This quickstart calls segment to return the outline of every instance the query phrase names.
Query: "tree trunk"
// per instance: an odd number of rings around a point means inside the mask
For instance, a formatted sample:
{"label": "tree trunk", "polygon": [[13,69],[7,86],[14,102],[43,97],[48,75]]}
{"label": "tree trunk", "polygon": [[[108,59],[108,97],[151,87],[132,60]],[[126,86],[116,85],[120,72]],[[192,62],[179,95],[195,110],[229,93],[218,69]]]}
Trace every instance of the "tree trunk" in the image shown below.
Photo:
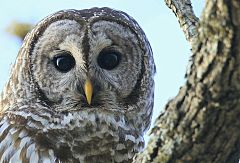
{"label": "tree trunk", "polygon": [[192,48],[193,55],[191,68],[188,74],[186,75],[187,79],[186,84],[182,86],[177,96],[167,104],[165,110],[157,119],[154,127],[151,133],[150,140],[145,150],[135,158],[135,162],[153,162],[168,163],[172,162],[183,163],[191,162],[218,163],[224,162],[231,163],[237,163],[240,157],[240,0],[206,0],[206,6],[203,12],[202,17],[199,23],[198,33],[192,44]]}

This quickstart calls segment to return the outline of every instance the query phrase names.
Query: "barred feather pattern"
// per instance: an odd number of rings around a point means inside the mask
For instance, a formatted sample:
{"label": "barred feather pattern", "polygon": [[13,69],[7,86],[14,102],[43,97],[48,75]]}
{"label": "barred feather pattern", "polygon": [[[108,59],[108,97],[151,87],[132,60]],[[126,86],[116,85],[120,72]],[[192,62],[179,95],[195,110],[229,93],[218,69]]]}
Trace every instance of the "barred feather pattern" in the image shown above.
{"label": "barred feather pattern", "polygon": [[[112,117],[105,113],[91,110],[78,112],[59,114],[59,116],[53,116],[52,112],[46,107],[42,107],[41,105],[29,106],[25,105],[18,109],[6,112],[5,115],[1,121],[0,130],[1,135],[0,140],[1,162],[59,162],[57,161],[66,162],[118,162],[129,161],[137,151],[143,147],[144,142],[143,137],[138,135],[136,130],[134,135],[134,129],[126,125],[125,115]],[[31,109],[35,109],[39,109],[33,112]],[[128,149],[132,149],[127,152],[125,151]],[[94,148],[100,148],[97,150]]]}
{"label": "barred feather pattern", "polygon": [[[155,67],[150,45],[144,33],[135,20],[123,12],[107,8],[93,8],[86,10],[66,10],[60,11],[49,16],[40,21],[37,25],[26,37],[11,71],[10,77],[0,97],[0,162],[41,163],[69,163],[120,162],[131,162],[134,155],[144,148],[144,134],[150,125],[153,107],[154,87],[153,77],[155,73]],[[90,38],[98,31],[91,31],[91,26],[95,21],[103,20],[99,24],[95,24],[95,29],[101,29],[101,26],[108,25],[111,31],[117,30],[113,28],[119,28],[123,35],[116,40],[127,38],[130,41],[122,41],[126,47],[132,47],[124,51],[134,52],[127,59],[135,59],[124,65],[125,69],[118,72],[117,77],[125,76],[117,84],[116,80],[111,81],[111,77],[107,78],[103,78],[100,74],[106,72],[90,71],[84,69],[96,68],[92,66],[81,65],[75,70],[77,75],[69,76],[63,81],[45,78],[40,78],[45,73],[51,73],[41,67],[47,57],[37,58],[44,54],[37,51],[42,48],[38,42],[44,41],[45,30],[51,30],[50,25],[59,20],[65,20],[55,25],[54,29],[64,23],[74,25],[75,22],[82,22],[87,23],[84,33],[77,42],[83,42],[80,46],[75,46],[73,41],[70,46],[81,48],[82,45],[86,52],[79,50],[72,52],[74,56],[75,52],[85,60],[79,63],[89,65],[86,60],[87,56],[91,59],[94,49],[99,43],[94,44],[94,37]],[[90,74],[96,82],[101,91],[97,92],[93,100],[93,106],[81,105],[87,99],[78,98],[85,96],[78,84],[82,84],[85,77]],[[50,83],[49,88],[43,87],[44,82]],[[105,36],[99,40],[104,40],[106,36],[102,32],[99,37]],[[121,82],[130,84],[126,85],[121,86]],[[61,39],[66,41],[69,37],[63,38]],[[55,86],[57,86],[55,91],[51,90]],[[58,84],[64,83],[66,87]],[[95,103],[97,101],[101,101],[101,104]],[[51,42],[46,44],[51,47]],[[56,97],[61,94],[61,99]],[[56,90],[60,92],[54,95]],[[40,71],[37,75],[35,70]],[[126,76],[127,73],[134,74]],[[70,82],[71,76],[74,80]],[[66,42],[62,41],[61,46]],[[66,31],[67,25],[63,31]],[[109,42],[110,38],[106,41]]]}

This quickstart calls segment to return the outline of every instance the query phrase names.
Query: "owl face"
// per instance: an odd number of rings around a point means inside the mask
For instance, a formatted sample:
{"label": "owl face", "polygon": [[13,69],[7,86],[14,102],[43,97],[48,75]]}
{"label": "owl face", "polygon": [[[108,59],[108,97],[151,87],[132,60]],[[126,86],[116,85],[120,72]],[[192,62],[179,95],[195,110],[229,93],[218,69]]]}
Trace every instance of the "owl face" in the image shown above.
{"label": "owl face", "polygon": [[[124,103],[135,87],[139,77],[143,60],[144,52],[141,47],[140,41],[136,34],[128,26],[115,21],[99,20],[94,19],[89,21],[81,20],[77,21],[68,19],[64,19],[55,21],[48,25],[45,30],[36,42],[31,55],[31,62],[34,79],[38,85],[43,95],[52,107],[58,111],[75,108],[84,109],[99,107],[103,107],[109,109],[124,109]],[[89,84],[90,94],[86,85]]]}
{"label": "owl face", "polygon": [[[150,125],[153,105],[153,96],[154,84],[153,77],[155,69],[151,48],[144,33],[134,19],[122,12],[107,8],[94,8],[86,10],[68,10],[60,11],[43,19],[26,37],[18,55],[17,60],[12,69],[11,76],[0,99],[0,109],[1,113],[0,122],[0,131],[13,128],[19,136],[8,134],[3,138],[10,142],[19,141],[9,148],[13,151],[6,158],[19,158],[13,154],[29,153],[19,159],[28,160],[48,160],[52,162],[130,162],[135,154],[143,148],[144,144],[143,134]],[[11,124],[8,129],[4,126]]]}

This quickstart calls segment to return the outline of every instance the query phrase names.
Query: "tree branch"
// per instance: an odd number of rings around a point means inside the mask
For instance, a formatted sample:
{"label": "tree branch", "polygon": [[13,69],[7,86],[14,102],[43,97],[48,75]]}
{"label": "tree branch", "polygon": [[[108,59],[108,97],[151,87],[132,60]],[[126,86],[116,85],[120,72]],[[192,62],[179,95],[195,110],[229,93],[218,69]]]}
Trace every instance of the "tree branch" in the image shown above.
{"label": "tree branch", "polygon": [[197,34],[197,26],[199,19],[196,17],[192,8],[191,1],[189,0],[165,0],[166,5],[172,10],[177,18],[181,28],[183,31],[187,40],[188,41],[189,41],[191,45],[193,44],[193,40],[194,38]]}
{"label": "tree branch", "polygon": [[151,133],[150,140],[145,150],[135,158],[135,162],[151,162],[170,163],[174,162],[181,163],[191,162],[232,163],[238,162],[240,155],[240,129],[239,131],[240,122],[239,118],[240,114],[240,30],[240,0],[219,0],[217,1],[207,0],[201,21],[199,25],[198,34],[193,45],[193,62],[190,73],[188,74],[186,84],[180,90],[177,96],[166,105],[165,112],[160,115],[157,119],[154,128]]}

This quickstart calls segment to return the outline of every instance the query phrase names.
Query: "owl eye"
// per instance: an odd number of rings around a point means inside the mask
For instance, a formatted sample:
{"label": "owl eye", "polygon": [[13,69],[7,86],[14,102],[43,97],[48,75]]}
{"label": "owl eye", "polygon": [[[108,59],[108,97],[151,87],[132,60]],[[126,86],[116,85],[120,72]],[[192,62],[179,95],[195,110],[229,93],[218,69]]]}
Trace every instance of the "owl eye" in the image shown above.
{"label": "owl eye", "polygon": [[71,54],[69,53],[71,52],[64,52],[60,53],[53,58],[53,62],[57,70],[59,70],[61,72],[65,73],[71,70],[75,65],[75,60]]}
{"label": "owl eye", "polygon": [[111,70],[118,66],[120,62],[121,56],[118,52],[110,50],[111,51],[107,50],[103,50],[103,52],[102,50],[98,56],[97,61],[98,64],[102,69]]}

